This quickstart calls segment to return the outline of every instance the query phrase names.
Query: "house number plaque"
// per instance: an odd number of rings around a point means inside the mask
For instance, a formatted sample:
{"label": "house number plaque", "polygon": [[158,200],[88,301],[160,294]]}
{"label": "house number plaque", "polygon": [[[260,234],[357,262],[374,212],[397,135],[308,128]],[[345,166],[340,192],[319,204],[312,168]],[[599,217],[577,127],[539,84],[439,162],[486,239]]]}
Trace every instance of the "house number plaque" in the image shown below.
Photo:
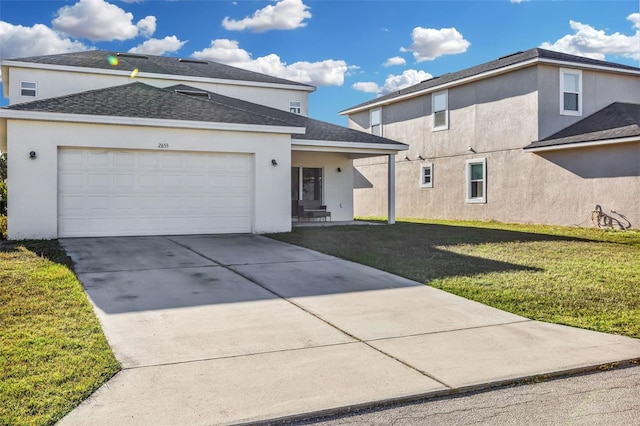
{"label": "house number plaque", "polygon": [[159,149],[168,149],[169,147],[169,143],[159,143],[158,146]]}

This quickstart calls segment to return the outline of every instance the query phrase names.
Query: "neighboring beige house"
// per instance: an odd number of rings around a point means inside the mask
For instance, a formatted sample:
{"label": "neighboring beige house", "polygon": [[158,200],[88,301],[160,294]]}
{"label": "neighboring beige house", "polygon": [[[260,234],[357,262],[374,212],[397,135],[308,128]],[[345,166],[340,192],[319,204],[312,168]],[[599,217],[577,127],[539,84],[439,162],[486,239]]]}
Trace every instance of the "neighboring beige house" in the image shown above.
{"label": "neighboring beige house", "polygon": [[0,151],[8,153],[8,235],[10,239],[100,236],[287,232],[292,226],[292,204],[298,200],[312,200],[326,205],[334,221],[353,220],[353,159],[384,155],[388,157],[408,146],[389,139],[308,118],[308,95],[315,87],[211,62],[189,59],[99,51],[84,52],[4,60],[1,65],[4,94],[11,104],[0,110]]}
{"label": "neighboring beige house", "polygon": [[[342,111],[349,119],[349,127],[406,143],[410,148],[396,155],[396,216],[410,218],[471,219],[511,222],[592,226],[599,219],[601,225],[640,228],[640,68],[534,48],[524,52],[519,52],[464,70],[443,75]],[[387,208],[386,158],[369,158],[355,161],[356,179],[354,194],[354,211],[357,216],[384,216]]]}

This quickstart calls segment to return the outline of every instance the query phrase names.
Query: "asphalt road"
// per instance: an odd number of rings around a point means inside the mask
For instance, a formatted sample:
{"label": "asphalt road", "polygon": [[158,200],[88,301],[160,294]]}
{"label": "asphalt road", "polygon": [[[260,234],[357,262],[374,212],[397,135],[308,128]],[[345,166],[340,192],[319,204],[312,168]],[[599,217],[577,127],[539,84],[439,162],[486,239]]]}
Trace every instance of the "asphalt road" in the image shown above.
{"label": "asphalt road", "polygon": [[472,425],[607,425],[640,425],[640,365],[557,379],[533,384],[516,386],[452,397],[446,397],[376,409],[296,423],[327,426],[332,425]]}

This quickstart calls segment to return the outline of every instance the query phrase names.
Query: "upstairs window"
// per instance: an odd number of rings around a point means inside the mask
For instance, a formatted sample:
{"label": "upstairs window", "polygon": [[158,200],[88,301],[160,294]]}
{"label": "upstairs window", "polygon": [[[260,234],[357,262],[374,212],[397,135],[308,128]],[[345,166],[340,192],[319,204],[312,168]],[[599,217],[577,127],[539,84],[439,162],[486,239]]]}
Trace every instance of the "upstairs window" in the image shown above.
{"label": "upstairs window", "polygon": [[421,164],[420,171],[420,186],[423,188],[433,188],[433,164],[431,163]]}
{"label": "upstairs window", "polygon": [[381,112],[381,108],[371,110],[370,115],[371,130],[371,134],[379,136],[382,136],[382,127]]}
{"label": "upstairs window", "polygon": [[301,101],[290,101],[289,109],[291,113],[297,114],[301,114]]}
{"label": "upstairs window", "polygon": [[560,69],[560,115],[567,115],[582,116],[582,75],[580,70]]}
{"label": "upstairs window", "polygon": [[37,83],[33,82],[21,81],[20,84],[20,94],[21,96],[30,97],[36,97],[37,93]]}
{"label": "upstairs window", "polygon": [[449,128],[448,115],[448,91],[443,91],[432,94],[433,125],[432,129],[435,131],[441,130],[445,130]]}

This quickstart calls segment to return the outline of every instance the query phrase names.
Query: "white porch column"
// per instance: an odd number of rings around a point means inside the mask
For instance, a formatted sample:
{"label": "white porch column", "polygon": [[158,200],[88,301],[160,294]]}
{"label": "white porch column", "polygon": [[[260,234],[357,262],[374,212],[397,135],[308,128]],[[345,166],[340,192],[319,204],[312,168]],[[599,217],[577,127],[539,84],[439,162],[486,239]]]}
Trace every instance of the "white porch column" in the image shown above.
{"label": "white porch column", "polygon": [[388,224],[395,224],[395,160],[396,154],[389,154],[388,157]]}

